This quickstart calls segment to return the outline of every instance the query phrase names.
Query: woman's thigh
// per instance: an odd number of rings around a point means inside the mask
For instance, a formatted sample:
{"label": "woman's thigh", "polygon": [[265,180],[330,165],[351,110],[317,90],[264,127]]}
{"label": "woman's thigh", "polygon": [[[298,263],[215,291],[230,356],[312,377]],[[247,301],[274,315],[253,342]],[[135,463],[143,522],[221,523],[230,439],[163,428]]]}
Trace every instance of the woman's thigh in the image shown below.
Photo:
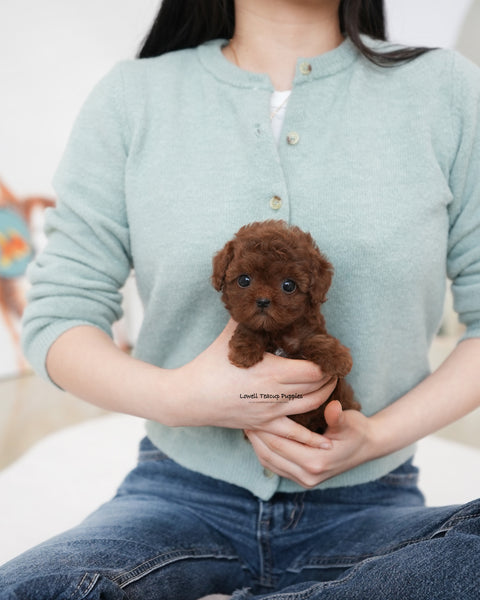
{"label": "woman's thigh", "polygon": [[123,598],[148,600],[163,597],[182,600],[194,599],[214,591],[227,593],[246,584],[246,570],[226,535],[202,516],[201,498],[196,499],[192,489],[173,476],[174,464],[144,441],[139,465],[127,476],[116,496],[88,517],[78,526],[32,549],[0,568],[0,599],[45,600],[54,598],[74,600],[112,599]]}
{"label": "woman's thigh", "polygon": [[409,462],[391,474],[369,484],[306,494],[297,533],[300,543],[296,543],[296,554],[287,556],[285,545],[278,551],[288,560],[276,584],[276,590],[291,593],[292,600],[307,597],[313,599],[397,599],[424,600],[459,597],[470,600],[478,597],[480,582],[480,501],[476,500],[461,506],[426,507],[416,486],[417,470]]}

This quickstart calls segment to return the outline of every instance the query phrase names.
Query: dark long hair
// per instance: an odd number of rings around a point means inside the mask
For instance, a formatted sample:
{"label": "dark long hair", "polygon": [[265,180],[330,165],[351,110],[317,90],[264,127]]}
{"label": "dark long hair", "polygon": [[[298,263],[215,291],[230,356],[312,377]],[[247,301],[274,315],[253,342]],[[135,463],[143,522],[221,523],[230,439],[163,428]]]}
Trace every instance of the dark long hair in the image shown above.
{"label": "dark long hair", "polygon": [[[170,51],[194,47],[212,39],[219,38],[229,39],[233,36],[235,24],[234,0],[163,0],[155,20],[138,53],[138,58],[147,58],[161,55]],[[343,33],[348,36],[362,54],[371,61],[380,66],[392,66],[400,62],[411,60],[432,49],[423,47],[402,47],[386,52],[377,52],[363,43],[361,33],[378,40],[386,40],[385,12],[383,0],[341,0],[339,7],[340,28]]]}

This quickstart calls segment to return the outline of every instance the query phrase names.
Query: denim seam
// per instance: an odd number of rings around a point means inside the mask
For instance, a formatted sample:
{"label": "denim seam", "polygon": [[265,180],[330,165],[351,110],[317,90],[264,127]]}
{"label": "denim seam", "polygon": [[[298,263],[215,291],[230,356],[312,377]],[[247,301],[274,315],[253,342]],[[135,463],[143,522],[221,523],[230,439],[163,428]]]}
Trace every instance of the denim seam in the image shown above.
{"label": "denim seam", "polygon": [[360,564],[395,552],[413,544],[429,541],[439,533],[451,528],[445,529],[445,525],[430,535],[419,538],[412,538],[401,543],[395,546],[389,547],[383,550],[379,549],[378,553],[372,554],[344,555],[340,555],[329,557],[328,560],[319,557],[317,560],[311,559],[303,564],[297,566],[293,565],[286,569],[288,572],[298,572],[306,568],[312,567],[337,568],[356,567]]}
{"label": "denim seam", "polygon": [[480,517],[480,513],[479,512],[473,513],[469,515],[454,516],[449,519],[438,529],[433,534],[430,539],[435,537],[441,534],[445,534],[455,527],[457,525],[463,522],[467,521],[471,519]]}
{"label": "denim seam", "polygon": [[444,527],[451,529],[454,525],[463,521],[466,521],[473,518],[477,518],[480,517],[480,512],[476,512],[471,514],[458,516],[453,516],[446,522]]}
{"label": "denim seam", "polygon": [[174,563],[182,560],[211,558],[225,560],[235,560],[239,562],[239,557],[234,555],[218,552],[199,553],[198,551],[185,549],[185,550],[169,552],[164,554],[161,554],[138,565],[126,572],[124,572],[112,578],[112,582],[117,583],[122,589],[134,582],[139,580],[154,571]]}
{"label": "denim seam", "polygon": [[259,581],[262,586],[269,587],[273,585],[272,576],[272,555],[270,539],[270,527],[272,515],[272,510],[270,503],[261,501],[260,500],[257,525],[257,550],[259,554]]}
{"label": "denim seam", "polygon": [[[77,597],[77,594],[82,594],[77,598],[85,598],[95,586],[99,579],[100,575],[98,574],[85,573],[78,585],[72,594],[71,593],[70,599]],[[86,583],[87,585],[86,589],[82,589]]]}
{"label": "denim seam", "polygon": [[269,596],[269,600],[297,600],[308,599],[315,593],[320,590],[333,587],[339,584],[343,584],[353,577],[360,567],[371,561],[375,560],[376,556],[374,556],[361,561],[350,570],[348,572],[344,577],[331,581],[316,583],[307,589],[302,591],[296,592],[281,593],[275,595]]}
{"label": "denim seam", "polygon": [[289,518],[289,522],[281,529],[284,531],[290,529],[295,529],[299,523],[302,515],[304,511],[304,507],[303,494],[295,494],[293,501],[293,508],[291,512]]}

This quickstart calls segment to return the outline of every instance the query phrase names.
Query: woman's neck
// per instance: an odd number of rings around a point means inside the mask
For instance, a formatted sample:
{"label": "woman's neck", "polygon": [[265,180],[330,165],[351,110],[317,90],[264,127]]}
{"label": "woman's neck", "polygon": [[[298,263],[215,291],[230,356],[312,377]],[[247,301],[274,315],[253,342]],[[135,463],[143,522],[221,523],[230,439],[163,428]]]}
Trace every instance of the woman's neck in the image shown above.
{"label": "woman's neck", "polygon": [[265,73],[269,75],[275,90],[284,90],[291,89],[298,57],[315,56],[333,49],[344,40],[339,27],[338,10],[339,0],[235,0],[235,32],[230,45],[225,47],[223,51],[226,58],[241,68],[249,71]]}

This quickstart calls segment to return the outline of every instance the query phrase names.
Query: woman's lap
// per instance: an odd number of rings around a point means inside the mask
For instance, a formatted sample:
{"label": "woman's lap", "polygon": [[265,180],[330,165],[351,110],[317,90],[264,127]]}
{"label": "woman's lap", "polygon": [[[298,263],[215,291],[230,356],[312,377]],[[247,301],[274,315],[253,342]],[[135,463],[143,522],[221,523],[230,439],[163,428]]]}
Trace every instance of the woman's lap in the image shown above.
{"label": "woman's lap", "polygon": [[[182,469],[143,440],[139,464],[126,478],[114,499],[101,507],[77,527],[35,548],[0,568],[0,600],[67,598],[73,600],[101,598],[161,598],[188,600],[210,593],[230,593],[241,588],[250,589],[235,596],[241,598],[256,594],[269,594],[290,587],[290,598],[427,598],[426,592],[451,565],[449,585],[457,591],[460,577],[466,582],[477,579],[475,589],[479,586],[480,526],[480,503],[471,503],[463,507],[426,508],[416,487],[415,468],[408,463],[391,475],[376,482],[350,488],[293,494],[278,494],[269,501],[261,501],[243,489]],[[405,596],[389,594],[389,587],[404,590]],[[465,582],[462,598],[472,598]]]}

